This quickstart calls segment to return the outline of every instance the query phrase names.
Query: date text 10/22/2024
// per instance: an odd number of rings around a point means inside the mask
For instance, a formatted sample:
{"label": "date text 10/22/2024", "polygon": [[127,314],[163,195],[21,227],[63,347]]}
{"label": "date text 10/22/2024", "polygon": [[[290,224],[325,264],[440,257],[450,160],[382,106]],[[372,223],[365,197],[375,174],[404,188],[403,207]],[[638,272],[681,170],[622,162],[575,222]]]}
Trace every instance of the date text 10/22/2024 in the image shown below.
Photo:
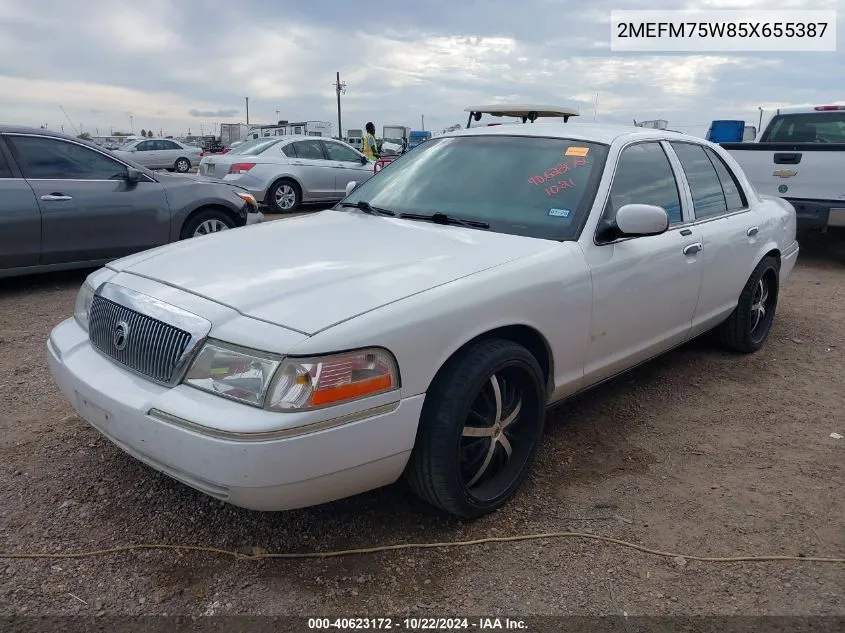
{"label": "date text 10/22/2024", "polygon": [[[529,177],[528,182],[535,186],[544,184],[553,179],[568,173],[574,169],[588,165],[587,159],[582,157],[577,157],[569,161],[565,161],[545,171],[543,174]],[[566,189],[577,186],[572,177],[570,177],[547,186],[544,189],[547,196],[552,196]]]}

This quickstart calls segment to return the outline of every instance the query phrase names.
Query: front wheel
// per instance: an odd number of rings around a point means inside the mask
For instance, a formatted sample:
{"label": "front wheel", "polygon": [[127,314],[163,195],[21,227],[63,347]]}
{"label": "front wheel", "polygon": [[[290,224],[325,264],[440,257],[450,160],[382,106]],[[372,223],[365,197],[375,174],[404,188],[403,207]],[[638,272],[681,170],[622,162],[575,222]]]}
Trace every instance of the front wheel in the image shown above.
{"label": "front wheel", "polygon": [[184,226],[181,235],[181,239],[186,239],[211,234],[230,229],[235,227],[235,223],[232,217],[221,211],[213,209],[208,209],[197,214]]}
{"label": "front wheel", "polygon": [[473,519],[491,512],[505,504],[516,492],[530,471],[542,436],[545,417],[545,389],[542,371],[536,359],[526,348],[511,341],[495,339],[479,342],[466,350],[444,367],[427,393],[414,449],[406,471],[406,476],[414,492],[427,502],[459,517]]}
{"label": "front wheel", "polygon": [[175,163],[174,167],[176,172],[181,173],[185,173],[189,171],[191,167],[191,163],[188,159],[183,157],[178,159]]}
{"label": "front wheel", "polygon": [[731,350],[743,353],[751,353],[760,349],[767,339],[773,324],[778,301],[779,285],[779,263],[774,257],[766,256],[757,266],[748,280],[740,296],[737,306],[727,320],[719,326],[718,333],[723,346]]}

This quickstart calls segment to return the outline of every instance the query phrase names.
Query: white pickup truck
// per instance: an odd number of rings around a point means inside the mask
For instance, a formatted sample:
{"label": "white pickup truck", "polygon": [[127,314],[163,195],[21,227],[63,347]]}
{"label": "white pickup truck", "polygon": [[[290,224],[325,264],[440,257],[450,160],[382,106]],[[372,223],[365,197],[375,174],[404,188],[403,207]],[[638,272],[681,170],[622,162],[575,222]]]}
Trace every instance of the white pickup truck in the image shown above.
{"label": "white pickup truck", "polygon": [[760,193],[784,198],[795,207],[799,229],[827,232],[828,228],[837,229],[845,234],[845,105],[815,106],[783,108],[776,111],[756,141],[720,144],[736,159],[751,182]]}

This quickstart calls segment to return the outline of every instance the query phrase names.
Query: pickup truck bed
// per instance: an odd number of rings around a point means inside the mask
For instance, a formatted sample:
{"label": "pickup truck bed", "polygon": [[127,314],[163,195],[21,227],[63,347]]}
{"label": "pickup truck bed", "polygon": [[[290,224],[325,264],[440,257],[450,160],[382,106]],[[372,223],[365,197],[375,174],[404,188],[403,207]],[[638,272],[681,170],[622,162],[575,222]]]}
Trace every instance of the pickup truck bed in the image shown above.
{"label": "pickup truck bed", "polygon": [[845,143],[817,143],[746,142],[719,144],[739,162],[747,176],[761,194],[783,197],[795,207],[799,228],[826,231],[828,227],[845,229]]}

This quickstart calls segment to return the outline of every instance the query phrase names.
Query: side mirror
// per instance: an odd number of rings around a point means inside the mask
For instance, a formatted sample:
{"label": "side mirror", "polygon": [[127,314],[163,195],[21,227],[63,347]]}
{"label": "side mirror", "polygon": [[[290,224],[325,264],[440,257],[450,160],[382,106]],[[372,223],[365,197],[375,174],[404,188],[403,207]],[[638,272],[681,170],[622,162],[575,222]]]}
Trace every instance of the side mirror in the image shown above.
{"label": "side mirror", "polygon": [[645,236],[662,234],[668,229],[669,223],[668,214],[664,208],[655,205],[639,204],[627,204],[618,209],[616,216],[616,224],[619,230],[626,236]]}
{"label": "side mirror", "polygon": [[348,196],[352,193],[357,186],[357,182],[355,181],[351,181],[347,183],[345,190],[345,195]]}
{"label": "side mirror", "polygon": [[366,165],[369,162],[366,156],[361,156],[360,159],[359,159],[362,165]]}
{"label": "side mirror", "polygon": [[142,176],[142,172],[137,169],[129,167],[126,174],[126,181],[130,183],[137,183],[141,180]]}

